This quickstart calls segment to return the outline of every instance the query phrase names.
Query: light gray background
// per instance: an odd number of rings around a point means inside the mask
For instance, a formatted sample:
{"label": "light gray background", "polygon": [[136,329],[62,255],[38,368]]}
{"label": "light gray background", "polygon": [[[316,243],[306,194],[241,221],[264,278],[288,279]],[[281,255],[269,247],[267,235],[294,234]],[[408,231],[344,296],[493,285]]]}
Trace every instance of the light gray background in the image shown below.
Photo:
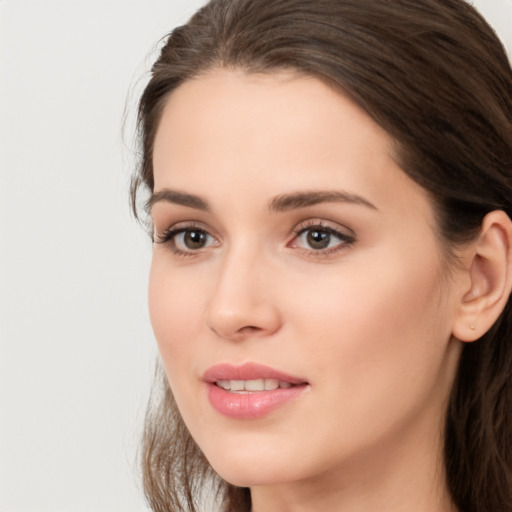
{"label": "light gray background", "polygon": [[[0,512],[133,512],[146,510],[135,465],[137,444],[156,351],[148,317],[145,295],[151,246],[142,231],[128,215],[128,178],[134,163],[132,131],[134,105],[154,56],[155,45],[173,26],[185,22],[202,0],[1,0],[0,9],[0,373]],[[481,0],[474,2],[492,23],[512,54],[512,0]],[[125,103],[129,103],[127,136],[123,142],[121,127]]]}

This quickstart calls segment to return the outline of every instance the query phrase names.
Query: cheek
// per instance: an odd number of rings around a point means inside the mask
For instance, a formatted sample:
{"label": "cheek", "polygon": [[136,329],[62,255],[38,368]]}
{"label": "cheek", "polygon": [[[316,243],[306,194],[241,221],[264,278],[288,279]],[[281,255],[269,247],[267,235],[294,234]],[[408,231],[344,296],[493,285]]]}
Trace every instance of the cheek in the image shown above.
{"label": "cheek", "polygon": [[149,310],[151,322],[160,353],[168,376],[170,380],[177,369],[189,367],[180,363],[198,356],[191,341],[194,337],[194,332],[200,328],[202,314],[201,293],[184,278],[176,268],[169,268],[165,263],[165,259],[154,257],[151,268],[148,293]]}
{"label": "cheek", "polygon": [[[430,385],[441,362],[450,333],[449,309],[442,304],[438,275],[439,265],[436,259],[401,257],[396,254],[387,258],[382,255],[379,267],[364,265],[350,267],[350,272],[341,273],[334,279],[317,282],[306,306],[301,298],[297,298],[292,310],[302,311],[304,320],[297,323],[296,336],[309,341],[307,360],[317,360],[321,366],[318,377],[321,381],[334,377],[341,389],[350,389],[351,393],[361,396],[380,398],[379,389],[390,391],[398,387],[421,381],[426,386]],[[329,375],[321,369],[332,368]]]}

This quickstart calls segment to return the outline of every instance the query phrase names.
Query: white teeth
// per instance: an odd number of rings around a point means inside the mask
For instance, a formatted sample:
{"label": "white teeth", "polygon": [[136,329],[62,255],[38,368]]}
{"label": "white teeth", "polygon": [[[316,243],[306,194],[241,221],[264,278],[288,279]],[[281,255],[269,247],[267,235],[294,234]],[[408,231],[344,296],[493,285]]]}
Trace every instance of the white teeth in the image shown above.
{"label": "white teeth", "polygon": [[261,391],[265,390],[264,379],[257,379],[255,380],[249,380],[245,381],[245,390],[250,391]]}
{"label": "white teeth", "polygon": [[245,381],[241,380],[231,380],[230,383],[230,387],[231,391],[240,391],[244,390],[244,387]]}
{"label": "white teeth", "polygon": [[231,384],[229,380],[219,380],[215,382],[218,386],[226,390],[230,390],[231,388]]}
{"label": "white teeth", "polygon": [[276,379],[265,379],[265,390],[273,390],[278,388],[279,386],[279,381]]}
{"label": "white teeth", "polygon": [[223,389],[236,392],[247,391],[249,392],[266,391],[274,390],[278,388],[284,388],[286,389],[292,387],[292,383],[285,381],[280,381],[276,379],[254,379],[252,380],[217,380],[216,384]]}

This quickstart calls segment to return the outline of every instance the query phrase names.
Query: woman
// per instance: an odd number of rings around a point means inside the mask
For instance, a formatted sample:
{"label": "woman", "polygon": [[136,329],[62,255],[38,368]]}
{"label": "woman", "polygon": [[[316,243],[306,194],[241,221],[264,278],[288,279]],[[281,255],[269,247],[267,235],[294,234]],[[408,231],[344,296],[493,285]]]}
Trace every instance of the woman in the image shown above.
{"label": "woman", "polygon": [[511,419],[512,321],[509,297],[512,285],[512,72],[502,46],[486,22],[463,0],[213,0],[167,38],[138,107],[143,158],[131,192],[134,208],[141,185],[151,194],[146,203],[154,244],[149,294],[151,318],[165,371],[163,394],[149,410],[143,448],[144,486],[154,511],[195,510],[212,488],[224,511],[338,511],[495,512],[512,510]]}

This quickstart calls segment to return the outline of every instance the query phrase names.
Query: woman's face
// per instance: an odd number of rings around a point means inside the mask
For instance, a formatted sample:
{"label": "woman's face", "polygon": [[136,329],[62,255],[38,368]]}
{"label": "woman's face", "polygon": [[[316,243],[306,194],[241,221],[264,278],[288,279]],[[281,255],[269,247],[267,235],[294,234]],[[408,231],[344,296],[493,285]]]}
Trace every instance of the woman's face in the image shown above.
{"label": "woman's face", "polygon": [[461,347],[450,335],[459,296],[455,271],[448,278],[428,196],[394,163],[392,140],[377,124],[345,96],[316,79],[289,73],[258,75],[218,69],[180,86],[171,96],[163,112],[154,147],[154,195],[151,201],[155,238],[149,293],[151,319],[171,388],[188,429],[216,471],[233,484],[246,486],[303,481],[336,475],[370,474],[412,458],[425,466],[440,455],[443,415]]}

